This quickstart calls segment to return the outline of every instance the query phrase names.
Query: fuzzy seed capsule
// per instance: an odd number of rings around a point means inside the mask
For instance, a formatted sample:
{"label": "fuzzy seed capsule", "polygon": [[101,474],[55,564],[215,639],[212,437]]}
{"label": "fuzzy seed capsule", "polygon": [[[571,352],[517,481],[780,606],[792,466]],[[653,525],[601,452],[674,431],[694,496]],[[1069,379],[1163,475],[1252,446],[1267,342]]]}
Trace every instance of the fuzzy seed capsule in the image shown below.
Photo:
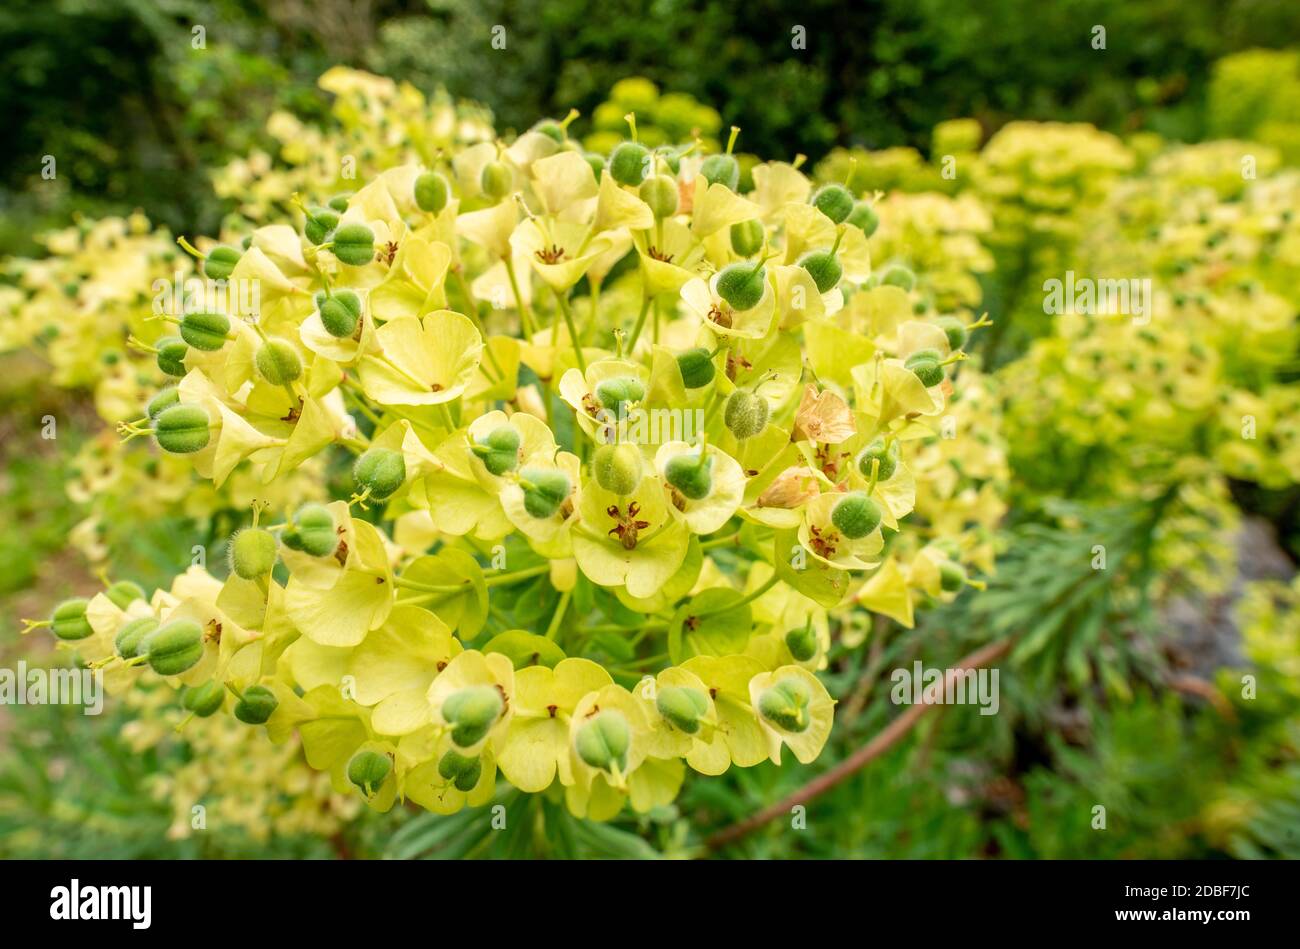
{"label": "fuzzy seed capsule", "polygon": [[326,506],[315,503],[309,503],[300,508],[294,517],[292,527],[282,532],[282,540],[290,549],[300,550],[313,556],[322,557],[333,554],[338,546],[338,539],[332,514]]}
{"label": "fuzzy seed capsule", "polygon": [[621,496],[626,496],[633,493],[642,480],[642,461],[640,452],[635,446],[627,444],[606,444],[600,446],[593,455],[592,465],[593,473],[598,484],[606,490]]}
{"label": "fuzzy seed capsule", "polygon": [[347,290],[339,290],[331,296],[318,301],[322,325],[330,335],[336,338],[349,338],[354,335],[361,313],[361,300],[354,292]]}
{"label": "fuzzy seed capsule", "polygon": [[761,222],[757,218],[733,224],[730,229],[730,242],[734,252],[743,257],[751,257],[761,251],[764,245],[764,230]]}
{"label": "fuzzy seed capsule", "polygon": [[962,320],[953,316],[941,316],[935,322],[944,333],[948,341],[950,349],[955,352],[964,348],[969,338],[969,331]]}
{"label": "fuzzy seed capsule", "polygon": [[520,434],[510,425],[504,425],[495,429],[472,446],[472,450],[480,459],[491,474],[499,477],[513,471],[518,467],[521,442]]}
{"label": "fuzzy seed capsule", "polygon": [[360,224],[351,224],[338,228],[334,235],[333,242],[333,251],[336,258],[343,263],[352,266],[363,266],[374,260],[374,233],[368,226]]}
{"label": "fuzzy seed capsule", "polygon": [[193,712],[196,717],[203,718],[209,717],[219,711],[224,703],[226,690],[222,684],[215,680],[211,680],[199,686],[187,688],[182,696],[182,706],[187,710]]}
{"label": "fuzzy seed capsule", "polygon": [[401,452],[389,448],[375,447],[368,450],[359,457],[354,467],[353,475],[358,488],[369,491],[369,497],[378,500],[385,500],[401,487],[406,477],[405,459]]}
{"label": "fuzzy seed capsule", "polygon": [[840,224],[847,219],[854,208],[854,198],[847,188],[839,184],[827,184],[820,188],[813,196],[812,203],[816,207],[835,224]]}
{"label": "fuzzy seed capsule", "polygon": [[731,154],[720,153],[706,157],[701,164],[700,173],[704,178],[712,184],[721,184],[734,192],[738,190],[740,178],[740,168],[738,160]]}
{"label": "fuzzy seed capsule", "polygon": [[881,284],[888,286],[895,286],[907,292],[911,292],[915,285],[915,275],[911,269],[901,265],[893,265],[881,276]]}
{"label": "fuzzy seed capsule", "polygon": [[334,229],[338,226],[340,215],[336,210],[326,207],[312,207],[307,212],[304,227],[305,236],[314,245],[319,245],[327,242]]}
{"label": "fuzzy seed capsule", "polygon": [[155,345],[156,353],[156,361],[159,369],[167,375],[174,377],[184,377],[188,371],[183,363],[188,351],[188,346],[181,338],[172,336],[160,338]]}
{"label": "fuzzy seed capsule", "polygon": [[286,340],[278,338],[269,338],[256,350],[255,365],[260,375],[269,383],[276,385],[283,385],[293,382],[302,376],[303,364],[296,348]]}
{"label": "fuzzy seed capsule", "polygon": [[451,736],[454,743],[463,748],[470,748],[482,740],[496,723],[504,707],[500,692],[493,686],[469,686],[448,696],[442,706],[442,717],[453,726]]}
{"label": "fuzzy seed capsule", "polygon": [[872,474],[873,462],[877,463],[876,477],[878,481],[886,481],[893,477],[897,469],[898,457],[896,449],[887,448],[883,438],[875,438],[862,452],[858,458],[857,463],[860,473],[869,478]]}
{"label": "fuzzy seed capsule", "polygon": [[178,620],[167,624],[148,636],[145,643],[149,665],[158,674],[166,676],[180,675],[199,662],[204,653],[203,632],[198,623],[188,620]]}
{"label": "fuzzy seed capsule", "polygon": [[208,445],[211,436],[209,415],[203,407],[195,404],[178,403],[162,411],[155,420],[154,431],[156,441],[162,449],[171,453],[181,454],[198,452]]}
{"label": "fuzzy seed capsule", "polygon": [[656,219],[663,219],[671,217],[677,212],[679,201],[677,182],[674,178],[661,174],[648,177],[639,187],[639,196],[650,208]]}
{"label": "fuzzy seed capsule", "polygon": [[636,142],[623,142],[614,149],[609,159],[609,171],[614,180],[620,184],[634,187],[639,186],[649,173],[651,165],[651,154],[646,147]]}
{"label": "fuzzy seed capsule", "polygon": [[760,303],[766,289],[766,268],[761,264],[757,266],[749,262],[738,262],[727,265],[720,271],[716,285],[716,290],[719,296],[735,309],[742,311],[751,309]]}
{"label": "fuzzy seed capsule", "polygon": [[622,376],[604,380],[597,384],[594,394],[603,407],[618,416],[625,404],[639,402],[644,399],[646,392],[644,384],[634,376]]}
{"label": "fuzzy seed capsule", "polygon": [[770,409],[765,399],[748,390],[738,388],[729,397],[724,408],[724,424],[737,439],[743,440],[760,434],[766,426]]}
{"label": "fuzzy seed capsule", "polygon": [[354,192],[342,192],[331,197],[327,203],[328,207],[340,214],[344,213],[347,209],[349,201]]}
{"label": "fuzzy seed capsule", "polygon": [[701,452],[685,452],[670,459],[665,466],[664,474],[666,481],[685,497],[691,500],[702,500],[710,494],[712,487],[711,469],[713,464],[713,457],[707,455],[701,456]]}
{"label": "fuzzy seed capsule", "polygon": [[414,184],[414,196],[417,206],[423,211],[434,214],[440,213],[447,204],[450,194],[450,185],[444,176],[436,172],[425,172],[417,177]]}
{"label": "fuzzy seed capsule", "polygon": [[684,385],[688,389],[694,389],[704,387],[712,382],[716,373],[716,368],[712,360],[712,354],[704,348],[696,347],[685,351],[677,355],[676,359],[681,373]]}
{"label": "fuzzy seed capsule", "polygon": [[233,247],[223,245],[215,248],[210,252],[204,261],[203,269],[206,276],[214,280],[228,280],[235,266],[243,255]]}
{"label": "fuzzy seed capsule", "polygon": [[625,717],[617,710],[607,710],[599,713],[579,728],[574,739],[575,749],[582,760],[591,767],[600,770],[611,772],[625,770],[627,763],[627,754],[631,744],[631,730]]}
{"label": "fuzzy seed capsule", "polygon": [[674,726],[687,734],[694,735],[700,730],[702,717],[708,712],[708,704],[706,696],[698,689],[687,687],[667,686],[659,690],[656,700],[656,708],[660,715]]}
{"label": "fuzzy seed capsule", "polygon": [[966,582],[967,576],[965,569],[959,564],[949,561],[945,561],[939,565],[940,583],[941,589],[945,592],[953,593],[962,589]]}
{"label": "fuzzy seed capsule", "polygon": [[224,314],[216,312],[191,312],[184,315],[181,320],[179,330],[184,342],[196,349],[207,352],[219,351],[225,344],[231,328],[230,319]]}
{"label": "fuzzy seed capsule", "polygon": [[90,601],[84,598],[72,598],[59,603],[51,613],[51,629],[60,640],[74,641],[84,639],[92,635],[93,631],[85,615]]}
{"label": "fuzzy seed capsule", "polygon": [[836,255],[827,251],[814,251],[803,255],[798,262],[812,277],[819,293],[827,293],[839,283],[843,273],[843,267]]}
{"label": "fuzzy seed capsule", "polygon": [[347,779],[368,797],[372,796],[388,778],[392,771],[393,764],[389,756],[370,750],[356,752],[347,765]]}
{"label": "fuzzy seed capsule", "polygon": [[247,580],[252,580],[270,573],[274,567],[277,557],[277,545],[275,537],[271,532],[261,528],[250,528],[237,532],[232,538],[229,549],[231,570],[238,576]]}
{"label": "fuzzy seed capsule", "polygon": [[159,622],[155,617],[145,616],[128,622],[119,630],[114,640],[115,651],[122,659],[132,659],[140,654],[140,649],[145,639],[159,628]]}
{"label": "fuzzy seed capsule", "polygon": [[597,153],[593,152],[584,152],[583,157],[590,167],[596,180],[599,181],[605,169],[605,159]]}
{"label": "fuzzy seed capsule", "polygon": [[150,419],[155,419],[164,409],[179,403],[179,389],[175,386],[167,386],[154,395],[146,405],[146,413]]}
{"label": "fuzzy seed capsule", "polygon": [[912,354],[904,363],[905,368],[913,372],[927,388],[940,384],[945,378],[944,368],[940,363],[940,355],[936,350],[924,349]]}
{"label": "fuzzy seed capsule", "polygon": [[480,173],[480,186],[485,196],[494,201],[499,201],[509,193],[513,184],[513,174],[509,166],[500,161],[491,161],[484,165]]}
{"label": "fuzzy seed capsule", "polygon": [[810,623],[787,631],[784,640],[793,658],[799,662],[808,662],[816,656],[818,649],[816,634]]}
{"label": "fuzzy seed capsule", "polygon": [[234,708],[235,717],[246,724],[255,725],[262,725],[271,717],[278,705],[278,700],[275,695],[270,689],[260,685],[254,685],[245,690]]}
{"label": "fuzzy seed capsule", "polygon": [[869,202],[859,201],[854,204],[846,222],[860,229],[866,237],[871,237],[879,226],[879,217],[873,206]]}
{"label": "fuzzy seed capsule", "polygon": [[482,772],[481,760],[478,756],[468,757],[460,754],[454,750],[449,750],[441,758],[438,765],[439,774],[445,780],[452,781],[457,789],[463,792],[471,791],[478,783]]}
{"label": "fuzzy seed capsule", "polygon": [[524,494],[524,508],[530,516],[540,519],[550,518],[558,511],[571,492],[571,485],[568,477],[563,471],[548,469],[527,468],[520,472],[520,481]]}
{"label": "fuzzy seed capsule", "polygon": [[849,492],[832,508],[831,519],[833,524],[847,539],[856,540],[865,537],[875,530],[882,518],[882,514],[877,504],[863,492]]}
{"label": "fuzzy seed capsule", "polygon": [[809,688],[801,679],[787,677],[762,693],[759,700],[759,711],[763,718],[780,729],[795,733],[801,733],[809,727],[811,721],[808,708],[812,698]]}
{"label": "fuzzy seed capsule", "polygon": [[144,590],[137,584],[127,580],[113,582],[105,591],[107,598],[120,609],[124,609],[137,599],[144,600],[145,596]]}

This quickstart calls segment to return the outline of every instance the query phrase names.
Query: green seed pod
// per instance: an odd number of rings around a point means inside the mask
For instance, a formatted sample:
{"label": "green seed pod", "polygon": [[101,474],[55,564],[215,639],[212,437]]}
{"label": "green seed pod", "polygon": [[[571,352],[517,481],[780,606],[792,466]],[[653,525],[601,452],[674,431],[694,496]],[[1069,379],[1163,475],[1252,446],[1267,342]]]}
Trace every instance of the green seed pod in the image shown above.
{"label": "green seed pod", "polygon": [[353,266],[363,266],[374,260],[374,233],[368,226],[360,224],[351,224],[339,228],[334,234],[333,243],[333,251],[336,258],[345,264]]}
{"label": "green seed pod", "polygon": [[340,218],[340,213],[329,207],[314,207],[307,210],[304,228],[305,237],[314,245],[320,245],[327,242],[331,234],[338,225]]}
{"label": "green seed pod", "polygon": [[945,378],[945,369],[940,363],[940,355],[936,350],[924,349],[912,354],[905,362],[904,366],[918,377],[927,388],[940,384]]}
{"label": "green seed pod", "polygon": [[329,208],[339,213],[340,215],[346,211],[353,192],[342,192],[331,197],[327,203]]}
{"label": "green seed pod", "polygon": [[146,405],[146,412],[149,418],[154,419],[165,409],[179,403],[179,389],[175,386],[167,386],[154,395]]}
{"label": "green seed pod", "polygon": [[356,753],[350,760],[347,767],[347,779],[368,797],[372,796],[383,784],[392,772],[393,764],[390,756],[369,750],[364,750]]}
{"label": "green seed pod", "polygon": [[499,201],[510,193],[513,183],[513,174],[509,166],[503,162],[495,160],[484,165],[480,173],[480,186],[485,196],[494,201]]}
{"label": "green seed pod", "polygon": [[733,224],[730,229],[730,241],[733,251],[743,257],[751,257],[761,251],[764,245],[765,233],[761,222],[757,218]]}
{"label": "green seed pod", "polygon": [[183,361],[188,353],[188,347],[181,338],[173,336],[160,338],[155,345],[157,353],[156,359],[159,369],[167,375],[175,377],[183,377],[188,373]]}
{"label": "green seed pod", "polygon": [[715,377],[716,368],[712,360],[712,354],[706,349],[697,347],[684,351],[676,357],[685,387],[691,389],[701,388],[711,383]]}
{"label": "green seed pod", "polygon": [[553,119],[543,119],[535,124],[530,131],[544,135],[552,139],[556,144],[563,145],[567,139],[567,133],[565,127],[559,122]]}
{"label": "green seed pod", "polygon": [[867,536],[878,527],[883,516],[878,505],[863,492],[849,492],[835,505],[831,513],[832,524],[849,540],[860,539]]}
{"label": "green seed pod", "polygon": [[651,152],[644,146],[636,142],[623,142],[616,147],[609,157],[609,171],[614,180],[620,184],[637,187],[649,175],[652,164]]}
{"label": "green seed pod", "polygon": [[812,277],[819,293],[827,293],[839,283],[843,273],[843,267],[835,254],[827,251],[813,251],[803,255],[798,262]]}
{"label": "green seed pod", "polygon": [[222,684],[214,679],[200,686],[187,688],[182,697],[182,706],[187,710],[193,712],[195,716],[202,718],[209,717],[221,709],[224,703],[226,690]]}
{"label": "green seed pod", "polygon": [[590,719],[578,729],[574,739],[575,748],[580,758],[591,767],[604,771],[625,770],[627,762],[627,754],[631,744],[631,730],[625,717],[617,710],[605,710]]}
{"label": "green seed pod", "polygon": [[230,319],[224,314],[215,312],[192,312],[184,315],[180,323],[180,335],[185,342],[196,349],[207,352],[219,351],[225,344],[231,327]]}
{"label": "green seed pod", "polygon": [[841,184],[826,184],[813,195],[812,204],[834,223],[839,224],[846,220],[854,208],[854,199],[850,191]]}
{"label": "green seed pod", "polygon": [[439,774],[446,780],[453,781],[455,787],[462,792],[467,792],[473,789],[479,782],[482,771],[482,765],[479,757],[470,757],[464,756],[453,750],[449,750],[443,756],[438,765]]}
{"label": "green seed pod", "polygon": [[325,505],[314,503],[309,503],[300,508],[294,517],[292,542],[287,529],[282,536],[286,545],[314,556],[321,557],[333,554],[338,546],[338,539],[332,514]]}
{"label": "green seed pod", "polygon": [[118,631],[114,641],[115,650],[122,659],[132,659],[140,654],[140,648],[145,638],[154,632],[159,628],[159,621],[154,617],[148,616],[135,619],[127,623]]}
{"label": "green seed pod", "polygon": [[246,724],[255,725],[262,725],[271,717],[278,705],[278,700],[275,695],[270,689],[260,685],[254,685],[245,690],[234,708],[235,717]]}
{"label": "green seed pod", "polygon": [[463,748],[471,747],[483,739],[496,723],[503,710],[504,705],[500,691],[494,686],[483,685],[464,688],[447,697],[442,704],[442,717],[453,725],[451,736],[454,743]]}
{"label": "green seed pod", "polygon": [[883,438],[876,438],[862,451],[857,460],[858,469],[866,477],[871,478],[873,462],[878,462],[877,473],[877,481],[886,481],[892,478],[897,469],[898,455],[896,448],[887,449]]}
{"label": "green seed pod", "polygon": [[499,477],[515,470],[519,465],[521,438],[519,433],[510,425],[504,425],[495,429],[472,446],[472,450],[482,461],[489,473]]}
{"label": "green seed pod", "polygon": [[544,519],[554,515],[570,494],[571,486],[569,478],[562,470],[529,468],[519,473],[524,493],[524,505],[526,510],[532,517]]}
{"label": "green seed pod", "polygon": [[594,152],[583,152],[583,158],[592,169],[594,177],[599,181],[605,169],[605,159],[600,155]]}
{"label": "green seed pod", "polygon": [[674,726],[687,734],[696,734],[701,726],[700,720],[708,712],[708,702],[704,693],[697,689],[688,687],[666,686],[659,690],[656,700],[656,707],[660,715]]}
{"label": "green seed pod", "polygon": [[353,471],[354,480],[360,489],[369,491],[369,497],[379,500],[385,500],[401,487],[406,477],[405,458],[401,452],[389,448],[376,447],[368,450],[358,458]]}
{"label": "green seed pod", "polygon": [[163,450],[177,454],[194,453],[206,447],[211,438],[210,421],[207,411],[201,405],[181,403],[163,410],[155,420],[154,431],[156,441]]}
{"label": "green seed pod", "polygon": [[650,208],[656,219],[664,219],[672,216],[678,211],[679,197],[676,179],[660,174],[648,177],[639,187],[639,196]]}
{"label": "green seed pod", "polygon": [[109,600],[120,609],[124,609],[137,599],[146,599],[144,590],[137,584],[128,580],[113,582],[106,590],[106,595]]}
{"label": "green seed pod", "polygon": [[682,155],[681,151],[667,146],[661,146],[653,152],[657,158],[661,159],[669,169],[672,176],[678,176],[680,173],[680,163]]}
{"label": "green seed pod", "polygon": [[863,201],[856,201],[847,219],[847,223],[860,228],[866,237],[872,237],[879,225],[879,218],[877,213],[869,202]]}
{"label": "green seed pod", "polygon": [[52,612],[50,622],[52,630],[58,639],[72,641],[84,639],[92,635],[93,631],[85,615],[90,601],[84,598],[72,598],[59,603]]}
{"label": "green seed pod", "polygon": [[190,620],[178,620],[167,624],[148,637],[145,643],[149,664],[154,671],[165,676],[179,675],[197,664],[204,655],[203,631],[199,624]]}
{"label": "green seed pod", "polygon": [[808,710],[812,697],[809,687],[802,680],[791,677],[780,681],[775,685],[763,692],[759,700],[759,711],[762,716],[777,727],[789,732],[800,733],[808,728],[811,720]]}
{"label": "green seed pod", "polygon": [[603,380],[595,388],[596,398],[604,408],[616,414],[620,414],[625,404],[639,402],[644,399],[646,392],[644,384],[637,378],[632,376],[622,376]]}
{"label": "green seed pod", "polygon": [[883,275],[880,282],[884,285],[898,287],[910,293],[915,287],[915,275],[911,269],[901,265],[892,265]]}
{"label": "green seed pod", "polygon": [[966,570],[959,564],[949,561],[945,561],[939,565],[940,585],[942,590],[950,593],[959,591],[965,585],[967,578]]}
{"label": "green seed pod", "polygon": [[260,375],[269,383],[276,385],[283,385],[293,382],[302,376],[303,364],[296,348],[289,341],[279,338],[269,338],[256,350],[255,365]]}
{"label": "green seed pod", "polygon": [[692,500],[702,500],[710,494],[712,487],[711,469],[713,464],[713,456],[704,455],[701,459],[701,452],[684,452],[673,457],[666,463],[664,474],[667,481],[671,485],[685,497]]}
{"label": "green seed pod", "polygon": [[602,444],[593,455],[592,468],[597,483],[606,490],[621,496],[626,496],[633,493],[642,480],[642,464],[641,453],[634,445],[624,444]]}
{"label": "green seed pod", "polygon": [[240,577],[247,580],[252,580],[266,575],[273,569],[277,558],[277,545],[275,537],[271,532],[262,528],[253,527],[237,532],[232,538],[229,545],[229,557],[231,570]]}
{"label": "green seed pod", "polygon": [[417,206],[423,211],[435,214],[440,213],[447,204],[451,193],[449,182],[444,176],[436,172],[425,172],[417,177],[414,184],[414,196]]}
{"label": "green seed pod", "polygon": [[210,252],[204,261],[203,269],[206,276],[214,280],[227,280],[243,254],[239,251],[232,247],[223,245],[215,248]]}
{"label": "green seed pod", "polygon": [[951,350],[956,351],[964,348],[969,338],[969,332],[964,322],[959,318],[952,316],[941,316],[935,322],[945,334]]}
{"label": "green seed pod", "polygon": [[738,190],[740,178],[740,164],[732,154],[714,154],[705,158],[701,164],[700,173],[704,178],[712,184],[721,184],[734,192]]}
{"label": "green seed pod", "polygon": [[799,662],[808,662],[816,656],[818,649],[816,632],[810,621],[803,626],[789,630],[784,636],[784,640],[793,658]]}
{"label": "green seed pod", "polygon": [[322,324],[328,333],[336,338],[348,338],[354,335],[361,313],[361,302],[357,294],[349,290],[340,290],[329,297],[318,301]]}
{"label": "green seed pod", "polygon": [[749,390],[737,389],[729,397],[724,408],[724,424],[737,439],[743,440],[760,434],[766,426],[770,410],[766,400]]}
{"label": "green seed pod", "polygon": [[766,287],[766,269],[761,263],[757,266],[750,262],[735,262],[723,268],[716,283],[716,291],[724,300],[734,308],[742,311],[751,309],[761,303]]}

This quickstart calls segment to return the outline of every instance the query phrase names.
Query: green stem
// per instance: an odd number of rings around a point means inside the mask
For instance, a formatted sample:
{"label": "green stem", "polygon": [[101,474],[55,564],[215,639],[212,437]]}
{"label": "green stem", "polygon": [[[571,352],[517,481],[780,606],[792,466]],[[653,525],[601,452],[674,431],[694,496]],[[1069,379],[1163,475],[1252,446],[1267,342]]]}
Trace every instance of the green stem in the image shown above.
{"label": "green stem", "polygon": [[575,354],[579,370],[585,375],[587,367],[584,355],[582,351],[581,342],[576,330],[570,306],[566,298],[556,290],[555,297],[569,333]]}
{"label": "green stem", "polygon": [[643,303],[632,333],[627,345],[627,351],[630,355],[633,351],[643,328],[652,302],[652,297],[643,293]]}
{"label": "green stem", "polygon": [[569,604],[572,594],[572,590],[566,590],[562,592],[559,603],[554,613],[547,630],[545,636],[548,640],[555,641],[563,618]]}
{"label": "green stem", "polygon": [[489,577],[484,581],[487,587],[491,587],[510,584],[549,572],[550,564],[548,563],[518,571]]}

